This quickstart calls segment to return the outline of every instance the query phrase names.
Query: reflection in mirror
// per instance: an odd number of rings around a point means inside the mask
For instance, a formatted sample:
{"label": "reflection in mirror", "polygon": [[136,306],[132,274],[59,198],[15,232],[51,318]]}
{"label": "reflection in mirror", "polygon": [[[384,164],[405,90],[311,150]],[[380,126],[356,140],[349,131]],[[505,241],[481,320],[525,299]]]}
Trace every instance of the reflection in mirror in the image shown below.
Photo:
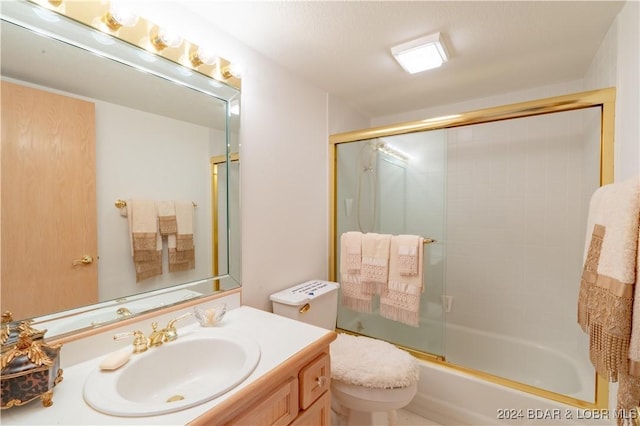
{"label": "reflection in mirror", "polygon": [[[35,326],[50,325],[47,338],[98,325],[239,286],[238,147],[239,115],[230,113],[230,105],[239,103],[239,91],[164,59],[147,54],[142,50],[60,16],[55,22],[40,20],[32,11],[39,6],[20,1],[3,6],[1,27],[2,101],[2,311],[12,310],[14,320],[36,317]],[[161,241],[162,273],[136,282],[128,207],[119,208],[114,204],[118,200],[182,201],[194,205],[189,224],[193,228],[194,267],[169,273],[169,241],[166,237]],[[217,180],[211,180],[211,158],[219,158]],[[228,149],[236,153],[235,165],[227,167]],[[103,48],[119,54],[106,57],[94,51]]]}

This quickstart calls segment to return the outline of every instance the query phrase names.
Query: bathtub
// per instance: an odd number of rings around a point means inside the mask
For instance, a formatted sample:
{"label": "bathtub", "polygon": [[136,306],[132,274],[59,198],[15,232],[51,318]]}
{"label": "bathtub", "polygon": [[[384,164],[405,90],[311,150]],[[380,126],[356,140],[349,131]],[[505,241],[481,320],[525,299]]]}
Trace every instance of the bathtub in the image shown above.
{"label": "bathtub", "polygon": [[595,373],[588,360],[587,341],[584,342],[584,351],[570,356],[555,349],[530,342],[526,340],[448,323],[445,331],[446,349],[446,358],[449,363],[463,366],[564,395],[577,399],[587,401],[594,401]]}
{"label": "bathtub", "polygon": [[420,361],[420,376],[417,395],[405,409],[443,426],[454,425],[569,425],[615,425],[614,414],[607,410],[585,409],[567,405],[484,380],[463,372],[457,371],[449,367],[426,361]]}
{"label": "bathtub", "polygon": [[[603,410],[578,408],[485,379],[477,375],[435,362],[421,361],[418,394],[406,409],[442,425],[498,425],[502,424],[523,425],[615,425],[614,413]],[[447,362],[551,391],[579,400],[593,401],[595,375],[586,354],[569,356],[556,350],[519,339],[449,323],[445,325],[446,356]],[[376,315],[359,315],[346,318],[355,326],[350,329],[369,335],[372,330],[386,330],[390,336],[398,336],[396,326]],[[442,323],[431,319],[423,319],[420,328],[433,338]],[[371,337],[385,339],[383,335],[375,335]],[[416,347],[408,342],[404,344],[410,347]]]}
{"label": "bathtub", "polygon": [[[421,360],[418,393],[407,409],[442,425],[608,425],[615,424],[614,413],[604,410],[579,408],[486,380],[471,373],[460,371],[448,366]],[[593,401],[595,373],[588,361],[572,358],[558,351],[523,340],[448,323],[446,327],[445,337],[447,350],[447,362],[545,389],[577,399]]]}

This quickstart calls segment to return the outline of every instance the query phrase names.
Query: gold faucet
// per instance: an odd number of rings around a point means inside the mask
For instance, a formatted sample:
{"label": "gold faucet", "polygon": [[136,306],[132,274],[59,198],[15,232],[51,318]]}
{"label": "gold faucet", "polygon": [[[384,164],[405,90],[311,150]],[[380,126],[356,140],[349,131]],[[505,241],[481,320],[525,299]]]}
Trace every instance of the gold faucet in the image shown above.
{"label": "gold faucet", "polygon": [[178,336],[175,324],[178,321],[192,316],[191,311],[169,321],[166,328],[158,330],[158,323],[154,321],[151,325],[152,327],[152,331],[148,338],[139,330],[128,332],[119,333],[113,336],[113,340],[119,340],[124,338],[134,336],[133,344],[134,348],[132,353],[140,353],[145,351],[150,347],[156,347],[161,345],[166,342],[170,342],[176,340]]}
{"label": "gold faucet", "polygon": [[119,340],[127,337],[134,336],[133,344],[134,350],[133,348],[133,353],[141,353],[147,350],[148,344],[148,340],[144,334],[139,330],[134,330],[136,331],[119,333],[113,336],[113,340]]}
{"label": "gold faucet", "polygon": [[176,326],[175,328],[175,323],[178,321],[192,316],[192,312],[188,312],[174,319],[170,320],[165,329],[164,328],[165,341],[168,342],[176,340],[178,336]]}
{"label": "gold faucet", "polygon": [[116,312],[119,318],[120,317],[126,317],[132,315],[131,311],[129,309],[125,307],[120,307]]}
{"label": "gold faucet", "polygon": [[149,347],[156,347],[162,345],[166,340],[166,329],[158,330],[158,323],[153,321],[152,326],[152,331],[148,339],[148,343]]}

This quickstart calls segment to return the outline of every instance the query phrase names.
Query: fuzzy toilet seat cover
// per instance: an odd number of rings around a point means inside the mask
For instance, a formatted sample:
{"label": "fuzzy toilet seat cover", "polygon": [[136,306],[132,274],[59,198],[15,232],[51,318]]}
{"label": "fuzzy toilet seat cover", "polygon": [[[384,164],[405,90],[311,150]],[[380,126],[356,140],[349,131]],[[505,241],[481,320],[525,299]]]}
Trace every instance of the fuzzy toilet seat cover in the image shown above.
{"label": "fuzzy toilet seat cover", "polygon": [[407,387],[417,382],[419,377],[419,362],[407,352],[398,348],[387,342],[363,336],[355,336],[343,333],[339,333],[336,340],[330,344],[331,366],[331,378],[355,385],[373,388],[381,388],[385,389]]}

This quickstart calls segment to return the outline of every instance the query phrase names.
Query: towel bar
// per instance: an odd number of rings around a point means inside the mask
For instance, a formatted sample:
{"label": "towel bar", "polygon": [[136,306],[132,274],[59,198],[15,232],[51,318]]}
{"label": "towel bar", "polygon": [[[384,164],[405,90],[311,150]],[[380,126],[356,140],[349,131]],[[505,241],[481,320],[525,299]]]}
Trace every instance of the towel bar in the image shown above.
{"label": "towel bar", "polygon": [[424,238],[423,244],[427,244],[436,243],[437,241],[437,240],[429,238]]}
{"label": "towel bar", "polygon": [[[127,206],[127,204],[125,200],[118,199],[117,201],[116,199],[115,206],[116,208],[121,209]],[[197,203],[196,202],[192,202],[194,208],[197,207]]]}

